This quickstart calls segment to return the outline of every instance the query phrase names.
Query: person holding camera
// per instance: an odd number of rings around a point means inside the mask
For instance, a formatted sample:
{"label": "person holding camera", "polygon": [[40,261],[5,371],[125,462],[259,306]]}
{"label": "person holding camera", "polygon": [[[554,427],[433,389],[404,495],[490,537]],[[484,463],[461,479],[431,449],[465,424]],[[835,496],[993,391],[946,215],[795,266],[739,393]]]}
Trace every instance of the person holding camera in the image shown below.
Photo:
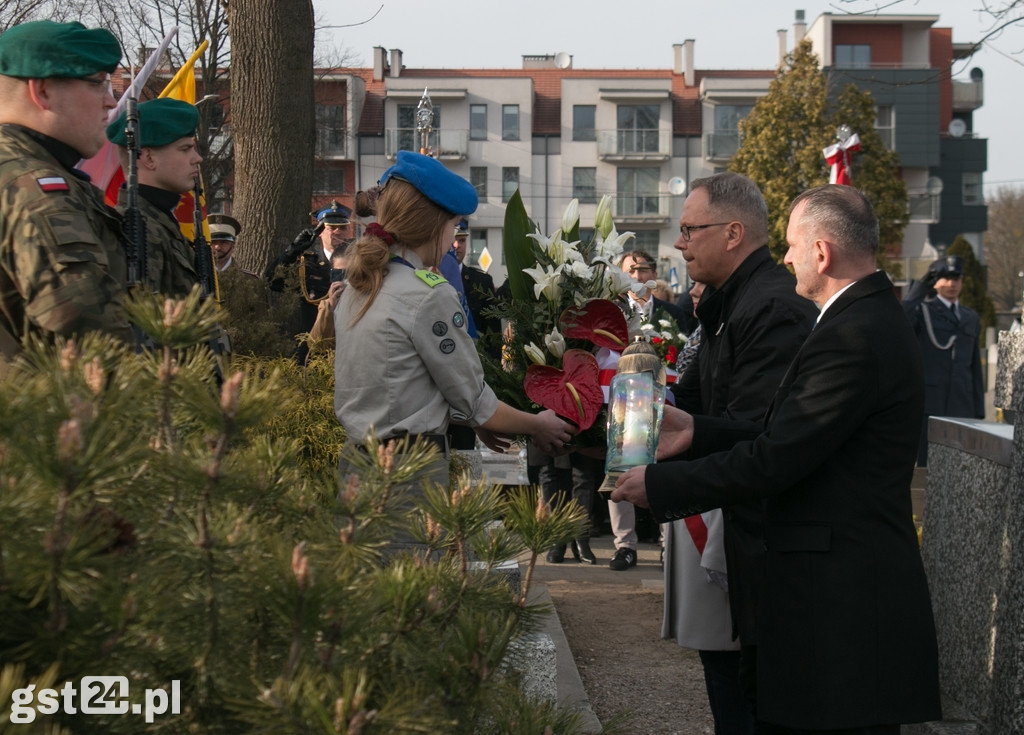
{"label": "person holding camera", "polygon": [[983,374],[979,347],[980,321],[978,313],[958,302],[962,288],[964,259],[958,256],[947,256],[932,262],[924,279],[912,283],[903,301],[903,307],[916,333],[922,354],[925,384],[925,412],[918,453],[918,466],[927,467],[927,432],[929,415],[983,419],[985,415]]}

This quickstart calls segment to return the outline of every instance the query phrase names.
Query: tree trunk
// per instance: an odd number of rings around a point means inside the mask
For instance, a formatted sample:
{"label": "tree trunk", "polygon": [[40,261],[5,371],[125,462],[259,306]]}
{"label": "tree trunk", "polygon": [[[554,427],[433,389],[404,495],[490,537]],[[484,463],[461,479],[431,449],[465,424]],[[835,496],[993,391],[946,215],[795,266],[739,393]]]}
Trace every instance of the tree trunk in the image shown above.
{"label": "tree trunk", "polygon": [[237,255],[242,266],[259,273],[309,223],[314,145],[313,50],[313,9],[310,0],[229,0],[228,11],[231,45],[231,113],[235,160],[234,213],[245,228]]}

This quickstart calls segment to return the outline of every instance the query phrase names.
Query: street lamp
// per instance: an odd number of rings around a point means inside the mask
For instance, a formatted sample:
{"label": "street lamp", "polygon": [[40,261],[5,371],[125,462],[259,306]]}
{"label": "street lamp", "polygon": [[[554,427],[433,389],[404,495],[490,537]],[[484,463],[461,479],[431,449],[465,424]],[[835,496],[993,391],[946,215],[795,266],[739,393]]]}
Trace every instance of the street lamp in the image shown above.
{"label": "street lamp", "polygon": [[1024,270],[1020,270],[1017,275],[1021,280],[1021,292],[1020,290],[1021,298],[1021,309],[1024,314]]}

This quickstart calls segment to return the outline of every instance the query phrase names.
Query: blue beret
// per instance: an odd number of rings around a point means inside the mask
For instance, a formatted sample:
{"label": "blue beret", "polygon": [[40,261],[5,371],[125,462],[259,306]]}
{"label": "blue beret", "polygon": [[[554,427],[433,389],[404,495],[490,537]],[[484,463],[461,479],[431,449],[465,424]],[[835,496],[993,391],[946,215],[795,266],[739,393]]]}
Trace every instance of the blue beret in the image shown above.
{"label": "blue beret", "polygon": [[378,183],[382,189],[388,180],[392,177],[408,182],[433,203],[454,215],[467,215],[473,213],[479,204],[475,187],[466,180],[448,170],[438,161],[427,156],[409,151],[398,151],[396,164],[386,170]]}
{"label": "blue beret", "polygon": [[88,29],[79,22],[59,23],[47,20],[24,23],[12,27],[0,35],[0,75],[21,78],[50,78],[57,77],[78,78],[101,72],[114,72],[121,58],[121,48],[115,37],[106,29]]}
{"label": "blue beret", "polygon": [[[138,105],[139,125],[139,139],[138,143],[140,147],[158,147],[170,144],[182,138],[194,136],[198,125],[198,112],[195,106],[181,100],[166,97],[143,102]],[[128,145],[125,131],[127,113],[125,109],[115,120],[107,126],[106,135],[112,143],[123,146]]]}
{"label": "blue beret", "polygon": [[334,199],[329,206],[315,212],[314,215],[318,223],[321,222],[328,226],[344,226],[350,223],[351,209],[342,205]]}

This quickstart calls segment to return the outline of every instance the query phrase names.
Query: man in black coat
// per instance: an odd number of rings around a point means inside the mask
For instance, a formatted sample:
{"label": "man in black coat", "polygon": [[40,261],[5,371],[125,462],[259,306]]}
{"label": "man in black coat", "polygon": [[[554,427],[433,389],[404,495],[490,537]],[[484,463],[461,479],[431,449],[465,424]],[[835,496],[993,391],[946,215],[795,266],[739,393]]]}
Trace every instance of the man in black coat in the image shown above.
{"label": "man in black coat", "polygon": [[886,274],[876,270],[878,224],[868,199],[851,187],[830,185],[806,191],[793,202],[787,236],[790,246],[785,261],[795,269],[798,293],[822,305],[821,316],[787,371],[763,424],[697,416],[666,407],[658,456],[677,459],[631,469],[619,479],[612,498],[650,506],[657,519],[668,520],[739,502],[765,498],[765,581],[758,604],[757,717],[772,733],[854,732],[860,735],[899,735],[899,724],[940,719],[937,646],[928,590],[911,515],[910,487],[924,402],[921,362],[912,332]]}
{"label": "man in black coat", "polygon": [[463,217],[456,226],[454,234],[453,247],[459,265],[465,295],[478,335],[497,334],[501,329],[500,319],[482,314],[485,308],[493,305],[495,293],[495,289],[492,276],[479,269],[464,262],[468,251],[468,221]]}
{"label": "man in black coat", "polygon": [[[760,420],[794,355],[810,331],[819,312],[812,302],[796,294],[796,281],[788,269],[774,261],[768,248],[768,212],[761,192],[751,179],[732,172],[693,181],[680,218],[680,235],[675,244],[686,261],[690,277],[707,285],[695,312],[702,323],[702,342],[695,359],[673,387],[677,407],[690,413],[753,421]],[[721,612],[715,589],[709,587],[705,570],[676,552],[676,544],[691,544],[693,519],[675,521],[667,526],[666,615],[682,645],[698,646],[706,674],[712,713],[724,732],[746,732],[752,720],[740,683],[741,653],[711,634],[716,626],[708,617]],[[756,606],[763,573],[763,501],[756,500],[724,508],[722,518],[732,636],[741,639],[744,671],[752,674],[756,653]]]}
{"label": "man in black coat", "polygon": [[925,412],[918,453],[918,465],[924,467],[927,463],[927,418],[932,415],[983,419],[985,414],[983,374],[979,351],[980,321],[978,313],[958,302],[963,283],[963,257],[948,256],[932,262],[925,280],[913,282],[904,298],[903,307],[917,336],[922,356],[925,386]]}

